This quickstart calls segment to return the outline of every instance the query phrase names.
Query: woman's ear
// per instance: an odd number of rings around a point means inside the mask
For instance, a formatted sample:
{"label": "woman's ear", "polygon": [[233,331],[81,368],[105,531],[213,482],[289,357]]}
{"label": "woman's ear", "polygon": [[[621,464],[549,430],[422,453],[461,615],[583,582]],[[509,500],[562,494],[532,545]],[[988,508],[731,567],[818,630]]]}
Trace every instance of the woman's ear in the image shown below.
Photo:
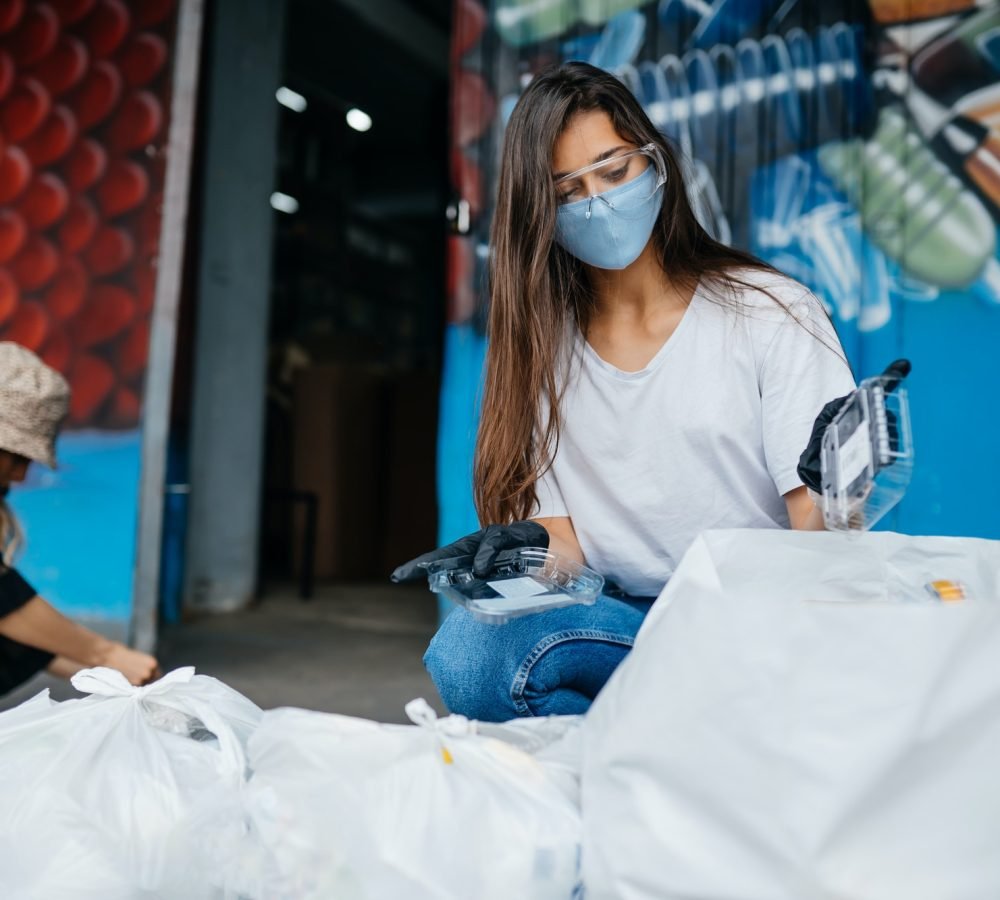
{"label": "woman's ear", "polygon": [[27,472],[31,465],[32,460],[27,457],[19,455],[13,455],[13,461],[10,470],[10,482],[20,482],[25,479]]}
{"label": "woman's ear", "polygon": [[31,462],[28,458],[0,448],[0,481],[4,486],[23,481]]}

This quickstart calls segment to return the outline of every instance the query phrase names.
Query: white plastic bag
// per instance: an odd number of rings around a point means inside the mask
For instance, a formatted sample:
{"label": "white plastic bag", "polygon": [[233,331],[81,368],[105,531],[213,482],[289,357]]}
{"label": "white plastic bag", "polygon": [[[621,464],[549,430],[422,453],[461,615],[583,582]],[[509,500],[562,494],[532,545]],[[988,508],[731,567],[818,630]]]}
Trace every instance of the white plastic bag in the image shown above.
{"label": "white plastic bag", "polygon": [[0,716],[0,872],[5,900],[120,898],[214,897],[206,870],[195,871],[191,865],[192,849],[210,836],[194,834],[203,799],[221,788],[237,792],[245,776],[245,743],[261,714],[256,705],[214,679],[195,675],[192,668],[176,670],[152,685],[136,689],[116,670],[98,668],[83,671],[73,678],[74,687],[92,696],[54,704],[43,694]]}
{"label": "white plastic bag", "polygon": [[584,717],[579,715],[554,715],[543,717],[523,717],[500,723],[474,722],[477,733],[507,742],[533,756],[541,765],[552,782],[560,788],[576,809],[581,808],[580,783],[582,763],[582,736],[581,727]]}
{"label": "white plastic bag", "polygon": [[[588,898],[718,900],[849,900],[996,900],[1000,888],[1000,542],[946,538],[916,538],[884,533],[843,535],[770,531],[706,532],[692,547],[641,629],[635,648],[599,697],[583,724],[584,879]],[[933,593],[926,585],[944,579],[954,588]]]}
{"label": "white plastic bag", "polygon": [[477,734],[475,724],[457,715],[439,720],[424,701],[413,701],[406,710],[419,727],[388,725],[342,716],[287,709],[268,712],[250,742],[251,779],[244,795],[254,847],[242,865],[259,879],[256,887],[244,882],[240,889],[249,896],[268,900],[346,897],[371,900],[390,898],[449,900],[544,900],[571,897],[578,880],[580,822],[578,812],[533,757],[507,743]]}

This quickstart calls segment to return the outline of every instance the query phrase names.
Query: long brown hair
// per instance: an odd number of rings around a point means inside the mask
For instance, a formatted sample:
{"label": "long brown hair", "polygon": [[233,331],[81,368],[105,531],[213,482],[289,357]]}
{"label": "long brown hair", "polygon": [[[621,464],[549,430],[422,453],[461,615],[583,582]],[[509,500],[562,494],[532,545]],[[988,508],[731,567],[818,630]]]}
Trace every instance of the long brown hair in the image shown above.
{"label": "long brown hair", "polygon": [[689,203],[680,166],[667,140],[653,125],[634,96],[617,78],[586,63],[573,62],[550,68],[534,78],[514,107],[504,139],[496,206],[491,233],[489,340],[474,469],[474,497],[481,524],[506,523],[531,516],[536,506],[536,481],[551,463],[559,440],[558,379],[562,337],[571,321],[585,334],[596,300],[583,264],[554,242],[557,202],[551,172],[553,147],[571,118],[578,113],[599,110],[608,114],[618,134],[639,147],[653,142],[660,148],[667,170],[662,207],[652,238],[664,270],[678,287],[693,290],[700,283],[713,289],[705,296],[735,305],[739,287],[756,288],[734,273],[740,269],[776,270],[751,255],[717,242],[699,224]]}
{"label": "long brown hair", "polygon": [[13,565],[23,545],[23,531],[19,521],[9,504],[5,495],[0,495],[0,572],[5,567]]}

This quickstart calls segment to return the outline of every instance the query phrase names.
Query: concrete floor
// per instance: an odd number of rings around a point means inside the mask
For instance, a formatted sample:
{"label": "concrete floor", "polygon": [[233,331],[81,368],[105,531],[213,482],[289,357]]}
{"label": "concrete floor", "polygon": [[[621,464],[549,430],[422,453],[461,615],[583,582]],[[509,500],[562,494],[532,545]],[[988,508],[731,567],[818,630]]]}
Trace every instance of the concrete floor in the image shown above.
{"label": "concrete floor", "polygon": [[[268,589],[260,603],[241,613],[201,618],[162,630],[158,656],[165,670],[193,664],[199,672],[219,678],[263,707],[293,706],[365,717],[390,722],[406,722],[403,705],[414,697],[423,697],[440,712],[444,708],[420,660],[437,623],[437,599],[424,588],[380,584],[320,585],[313,600],[303,603],[289,586]],[[48,686],[57,700],[78,695],[68,684],[41,675],[13,693],[0,699],[0,709],[9,708]]]}

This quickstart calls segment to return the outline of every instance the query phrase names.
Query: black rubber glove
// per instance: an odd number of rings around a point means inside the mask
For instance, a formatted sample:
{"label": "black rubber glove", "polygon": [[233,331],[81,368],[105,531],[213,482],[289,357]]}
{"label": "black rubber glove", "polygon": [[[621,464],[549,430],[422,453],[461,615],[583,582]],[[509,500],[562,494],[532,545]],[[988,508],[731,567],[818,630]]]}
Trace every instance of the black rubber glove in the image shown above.
{"label": "black rubber glove", "polygon": [[[815,421],[809,442],[801,455],[797,469],[799,477],[806,486],[817,493],[822,490],[821,475],[821,450],[824,433],[851,395],[850,394],[831,401],[825,405]],[[905,359],[893,361],[880,376],[886,379],[885,388],[886,392],[892,392],[911,370],[911,363]],[[895,416],[889,411],[889,428],[891,441],[895,427]]]}
{"label": "black rubber glove", "polygon": [[461,538],[450,544],[424,554],[398,567],[391,575],[391,580],[396,583],[414,581],[426,577],[426,571],[420,564],[466,556],[474,556],[473,570],[476,577],[483,577],[491,570],[498,555],[503,551],[523,547],[534,547],[549,548],[549,534],[543,526],[533,521],[520,521],[507,525],[491,525],[474,533]]}

